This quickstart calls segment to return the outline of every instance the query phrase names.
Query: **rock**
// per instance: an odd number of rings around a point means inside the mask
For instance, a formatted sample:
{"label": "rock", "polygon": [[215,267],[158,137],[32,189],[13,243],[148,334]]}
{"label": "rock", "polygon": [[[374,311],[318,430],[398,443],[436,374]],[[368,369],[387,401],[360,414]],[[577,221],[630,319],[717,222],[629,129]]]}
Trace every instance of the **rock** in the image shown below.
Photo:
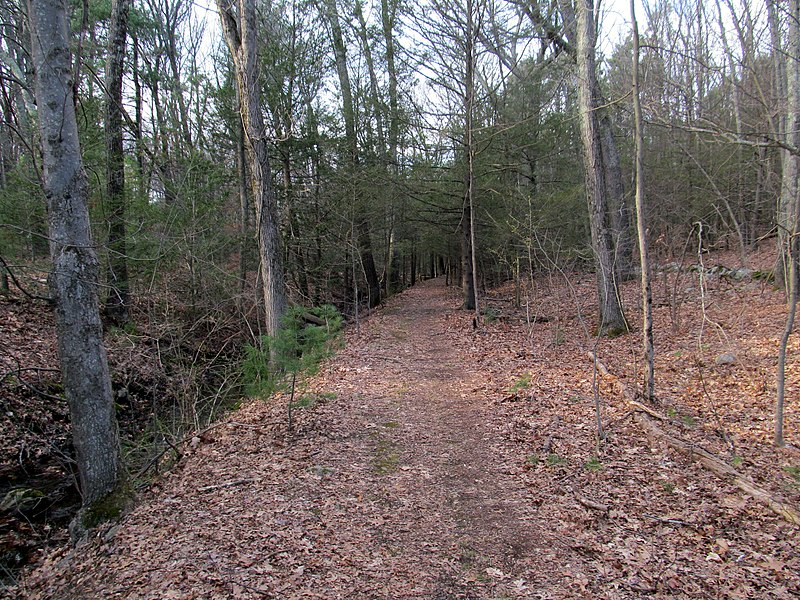
{"label": "rock", "polygon": [[723,353],[716,358],[715,363],[717,366],[724,365],[731,365],[737,363],[737,359],[735,355],[731,353]]}

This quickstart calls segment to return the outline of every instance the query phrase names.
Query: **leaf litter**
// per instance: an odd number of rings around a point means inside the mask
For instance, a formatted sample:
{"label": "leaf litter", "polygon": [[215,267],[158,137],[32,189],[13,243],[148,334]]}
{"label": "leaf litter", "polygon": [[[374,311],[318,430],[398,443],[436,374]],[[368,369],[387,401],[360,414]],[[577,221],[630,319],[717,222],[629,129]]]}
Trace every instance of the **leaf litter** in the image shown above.
{"label": "leaf litter", "polygon": [[[308,385],[320,401],[297,412],[295,430],[289,435],[284,424],[284,399],[253,400],[186,448],[184,459],[150,488],[123,521],[81,545],[45,554],[16,590],[20,597],[85,598],[614,598],[669,597],[788,598],[800,595],[800,534],[794,526],[680,454],[647,439],[611,379],[634,387],[641,364],[636,333],[596,342],[590,335],[594,288],[591,276],[570,275],[569,286],[553,278],[529,289],[530,305],[514,308],[512,286],[491,291],[492,320],[475,330],[455,291],[434,280],[400,294],[347,333],[344,347]],[[702,298],[688,276],[656,293],[658,410],[669,433],[717,455],[784,501],[798,507],[800,491],[791,469],[800,465],[797,448],[774,449],[770,444],[774,361],[785,308],[781,294],[762,281],[711,281]],[[793,401],[800,382],[797,339],[790,349],[786,432],[793,442],[800,431],[800,411]],[[606,438],[598,447],[595,439],[593,365],[586,352],[595,350],[610,372],[597,378]],[[637,307],[635,281],[624,287],[626,306]],[[723,352],[736,356],[734,363],[716,364]]]}

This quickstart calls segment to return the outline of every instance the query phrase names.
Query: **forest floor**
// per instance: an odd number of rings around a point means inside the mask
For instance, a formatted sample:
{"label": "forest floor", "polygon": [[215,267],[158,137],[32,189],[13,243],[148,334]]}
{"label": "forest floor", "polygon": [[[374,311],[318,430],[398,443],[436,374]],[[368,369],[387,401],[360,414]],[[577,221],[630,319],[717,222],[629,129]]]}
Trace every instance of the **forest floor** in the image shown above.
{"label": "forest floor", "polygon": [[[301,389],[292,432],[287,431],[285,397],[251,401],[187,443],[183,459],[151,485],[124,519],[73,549],[66,547],[46,553],[9,594],[33,598],[635,598],[647,597],[784,598],[800,596],[800,529],[739,489],[730,478],[721,479],[643,429],[643,413],[621,393],[638,382],[640,334],[597,340],[591,335],[596,301],[592,276],[554,274],[537,279],[520,308],[514,307],[512,286],[489,292],[485,323],[475,330],[454,289],[437,280],[427,281],[393,298],[345,334],[342,348]],[[775,360],[785,312],[784,296],[763,280],[674,271],[665,275],[656,288],[657,418],[647,417],[662,431],[713,454],[781,502],[800,507],[800,348],[795,335],[790,346],[786,433],[791,446],[778,450],[771,445]],[[637,283],[629,282],[624,291],[631,321],[637,323]],[[606,437],[596,443],[594,381]],[[593,350],[608,369],[607,375],[594,371]],[[769,267],[769,256],[754,255],[752,267]],[[716,257],[729,267],[734,258]]]}

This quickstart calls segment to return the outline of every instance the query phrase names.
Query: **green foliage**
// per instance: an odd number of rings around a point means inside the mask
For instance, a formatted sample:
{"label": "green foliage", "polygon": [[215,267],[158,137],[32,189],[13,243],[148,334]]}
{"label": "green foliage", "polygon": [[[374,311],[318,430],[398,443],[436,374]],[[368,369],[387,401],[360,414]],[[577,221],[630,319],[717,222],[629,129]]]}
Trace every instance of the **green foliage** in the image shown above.
{"label": "green foliage", "polygon": [[670,482],[664,482],[660,485],[662,485],[662,489],[667,493],[673,493],[676,487],[674,483]]}
{"label": "green foliage", "polygon": [[[282,327],[275,337],[262,336],[258,347],[250,345],[245,347],[245,356],[241,365],[241,369],[245,394],[252,396],[268,396],[280,389],[284,389],[292,375],[312,375],[316,373],[322,360],[331,354],[336,339],[342,324],[342,318],[334,306],[326,305],[321,307],[308,309],[300,306],[290,308],[282,319]],[[309,323],[306,316],[311,316],[325,323],[325,325]],[[300,399],[293,405],[300,407]]]}
{"label": "green foliage", "polygon": [[596,472],[602,469],[602,464],[599,460],[598,457],[594,456],[588,461],[584,465],[586,469],[592,472]]}
{"label": "green foliage", "polygon": [[546,461],[548,466],[557,466],[565,463],[566,461],[564,458],[555,453],[551,453],[547,455]]}
{"label": "green foliage", "polygon": [[317,401],[316,397],[312,395],[300,395],[297,400],[292,403],[292,409],[305,408],[310,408],[316,405]]}
{"label": "green foliage", "polygon": [[244,350],[245,354],[241,364],[241,370],[245,394],[249,396],[270,396],[277,388],[270,366],[269,336],[262,336],[260,346],[247,345]]}
{"label": "green foliage", "polygon": [[529,388],[531,383],[531,378],[532,376],[530,372],[527,372],[520,376],[517,380],[511,387],[508,391],[512,394],[516,394],[520,392]]}
{"label": "green foliage", "polygon": [[534,453],[527,455],[526,462],[526,464],[532,467],[536,467],[541,461],[541,460],[538,454]]}
{"label": "green foliage", "polygon": [[492,307],[487,307],[482,310],[485,322],[490,323],[497,321],[501,317],[500,312],[496,309]]}
{"label": "green foliage", "polygon": [[788,466],[783,468],[794,480],[794,485],[796,486],[800,485],[800,466]]}

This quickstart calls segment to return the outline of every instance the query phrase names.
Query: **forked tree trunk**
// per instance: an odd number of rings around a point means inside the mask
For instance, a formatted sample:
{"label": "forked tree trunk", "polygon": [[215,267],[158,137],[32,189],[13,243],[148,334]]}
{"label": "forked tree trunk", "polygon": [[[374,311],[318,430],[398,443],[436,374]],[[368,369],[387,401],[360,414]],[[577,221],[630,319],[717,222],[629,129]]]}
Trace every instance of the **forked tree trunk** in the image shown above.
{"label": "forked tree trunk", "polygon": [[29,11],[36,95],[42,148],[44,192],[47,198],[50,246],[53,268],[49,281],[55,305],[56,330],[64,391],[70,408],[71,423],[84,507],[88,507],[115,490],[120,476],[118,435],[106,351],[104,347],[97,289],[99,266],[93,243],[87,206],[88,184],[82,161],[73,96],[68,7],[66,0],[30,0]]}

